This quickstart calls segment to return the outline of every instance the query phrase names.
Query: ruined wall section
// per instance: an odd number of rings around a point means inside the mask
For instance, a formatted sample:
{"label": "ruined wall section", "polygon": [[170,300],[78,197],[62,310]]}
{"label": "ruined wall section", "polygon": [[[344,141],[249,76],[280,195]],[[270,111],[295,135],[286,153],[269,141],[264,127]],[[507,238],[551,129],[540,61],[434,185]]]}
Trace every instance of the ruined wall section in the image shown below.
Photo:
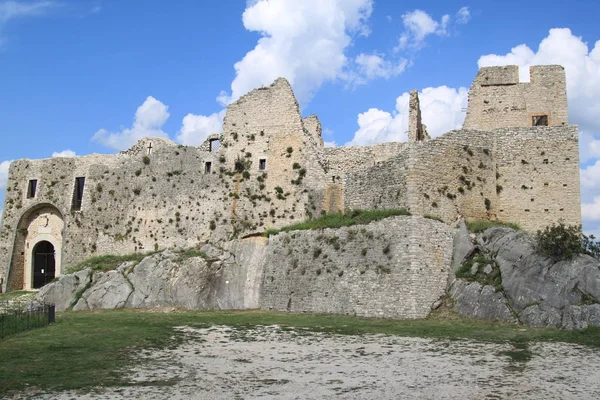
{"label": "ruined wall section", "polygon": [[369,168],[358,169],[353,172],[349,172],[345,175],[344,194],[344,207],[352,209],[399,209],[403,208],[408,209],[410,205],[409,200],[407,176],[407,171],[409,160],[409,153],[406,151],[386,161],[378,162]]}
{"label": "ruined wall section", "polygon": [[[9,183],[11,190],[7,192],[7,205],[0,235],[1,241],[0,265],[4,268],[9,264],[11,249],[18,238],[14,233],[25,212],[40,205],[49,204],[54,206],[63,214],[65,226],[62,260],[62,270],[92,256],[106,254],[122,254],[151,251],[160,248],[191,247],[208,240],[213,235],[226,235],[224,228],[227,224],[226,208],[231,202],[224,189],[224,183],[217,173],[204,173],[204,160],[213,155],[194,148],[179,146],[164,140],[148,137],[126,152],[107,156],[95,155],[73,158],[55,158],[43,160],[20,160],[15,162],[9,174]],[[76,177],[86,177],[81,210],[72,210],[72,202]],[[38,179],[36,198],[27,199],[27,186],[30,179]],[[153,144],[151,154],[147,156],[149,142]]]}
{"label": "ruined wall section", "polygon": [[407,179],[409,190],[408,208],[414,214],[435,216],[451,224],[461,216],[469,220],[485,220],[492,219],[496,205],[496,166],[493,158],[494,144],[493,136],[485,132],[459,130],[450,132],[431,141],[414,144],[409,150],[408,175]]}
{"label": "ruined wall section", "polygon": [[363,226],[315,231],[298,231],[280,234],[270,239],[265,260],[265,269],[260,308],[279,311],[331,313],[371,317],[402,318],[424,318],[430,313],[432,305],[444,295],[451,260],[454,229],[444,224],[419,217],[394,217]]}
{"label": "ruined wall section", "polygon": [[398,155],[408,148],[408,143],[396,142],[380,143],[369,146],[350,146],[328,147],[323,149],[323,155],[327,163],[327,174],[328,182],[336,182],[347,183],[346,175],[352,173],[362,170],[368,169],[380,163]]}
{"label": "ruined wall section", "polygon": [[532,126],[532,116],[548,115],[548,126],[560,126],[568,123],[568,118],[565,71],[563,67],[554,65],[547,66],[531,66],[530,71],[530,83],[519,83],[519,70],[517,66],[485,67],[480,69],[469,91],[469,100],[466,118],[463,127],[467,129],[488,130],[505,127],[519,127]]}
{"label": "ruined wall section", "polygon": [[[313,214],[320,212],[318,206],[323,195],[323,167],[316,156],[319,145],[309,129],[305,128],[296,99],[288,82],[280,77],[271,86],[254,90],[229,106],[224,121],[224,130],[222,136],[223,155],[224,159],[222,172],[232,179],[231,195],[233,200],[228,216],[235,223],[234,230],[241,235],[263,231],[268,227],[280,227],[304,220]],[[247,164],[244,173],[236,172],[236,162],[241,161]],[[310,120],[312,130],[318,128],[318,121]],[[261,161],[267,164],[264,171],[260,169]]]}
{"label": "ruined wall section", "polygon": [[497,164],[499,197],[497,215],[500,220],[518,223],[522,228],[531,232],[535,232],[562,219],[568,224],[581,224],[578,137],[577,126],[570,125],[562,127],[512,128],[500,129],[492,132],[497,141]]}

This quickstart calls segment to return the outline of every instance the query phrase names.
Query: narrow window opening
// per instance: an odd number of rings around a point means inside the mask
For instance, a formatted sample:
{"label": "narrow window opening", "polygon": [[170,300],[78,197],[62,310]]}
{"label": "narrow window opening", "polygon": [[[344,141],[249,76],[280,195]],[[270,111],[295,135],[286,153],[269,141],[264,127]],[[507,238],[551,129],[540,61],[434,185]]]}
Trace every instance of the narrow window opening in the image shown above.
{"label": "narrow window opening", "polygon": [[535,201],[534,200],[534,198],[531,198],[531,202]]}
{"label": "narrow window opening", "polygon": [[210,174],[212,170],[212,163],[210,162],[205,162],[205,174]]}
{"label": "narrow window opening", "polygon": [[549,209],[544,209],[545,212],[549,212]]}
{"label": "narrow window opening", "polygon": [[211,139],[209,142],[209,151],[212,152],[216,152],[220,149],[221,145],[220,140],[218,139]]}
{"label": "narrow window opening", "polygon": [[528,212],[530,211],[530,209],[526,209],[523,211]]}
{"label": "narrow window opening", "polygon": [[567,187],[567,184],[563,184],[563,187]]}
{"label": "narrow window opening", "polygon": [[266,169],[266,159],[259,159],[259,170],[261,171],[265,171]]}
{"label": "narrow window opening", "polygon": [[538,116],[533,116],[532,119],[532,126],[548,126],[548,116],[546,115],[540,115]]}
{"label": "narrow window opening", "polygon": [[570,161],[570,158],[567,158],[564,160],[569,161]]}
{"label": "narrow window opening", "polygon": [[564,211],[564,208],[560,208],[562,209],[559,209],[559,211]]}
{"label": "narrow window opening", "polygon": [[543,162],[543,164],[548,164],[549,162],[549,160],[548,159],[544,159]]}
{"label": "narrow window opening", "polygon": [[37,180],[33,179],[29,181],[27,194],[27,198],[35,198],[37,189]]}
{"label": "narrow window opening", "polygon": [[74,190],[72,204],[72,210],[76,211],[81,210],[83,196],[85,181],[85,177],[77,177],[75,181],[75,185]]}
{"label": "narrow window opening", "polygon": [[544,182],[544,186],[549,186],[549,183],[546,182],[545,184]]}

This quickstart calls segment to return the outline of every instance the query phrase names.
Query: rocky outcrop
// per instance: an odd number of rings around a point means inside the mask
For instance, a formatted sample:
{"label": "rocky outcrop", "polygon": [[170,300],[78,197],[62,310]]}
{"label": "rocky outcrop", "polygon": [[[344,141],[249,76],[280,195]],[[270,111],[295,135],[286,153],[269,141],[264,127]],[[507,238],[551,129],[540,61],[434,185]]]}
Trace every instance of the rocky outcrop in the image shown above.
{"label": "rocky outcrop", "polygon": [[[536,252],[534,237],[523,232],[497,226],[477,235],[473,242],[474,250],[471,260],[462,264],[462,277],[453,281],[450,286],[449,293],[454,303],[455,310],[464,315],[487,319],[517,321],[534,326],[547,326],[568,329],[581,329],[590,326],[600,326],[600,261],[587,255],[580,255],[569,260],[555,261]],[[480,270],[483,266],[473,269],[478,259],[487,259],[500,270],[500,285],[481,284],[481,277],[486,275]],[[460,268],[457,276],[461,276]]]}
{"label": "rocky outcrop", "polygon": [[67,310],[70,306],[75,310],[107,309],[128,307],[135,308],[146,308],[172,306],[201,309],[232,309],[259,308],[258,302],[261,283],[265,240],[260,238],[227,243],[229,249],[206,245],[193,253],[164,251],[147,257],[138,263],[126,262],[113,271],[104,272],[85,269],[74,274],[64,275],[55,282],[44,287],[38,294],[38,299],[55,303],[58,311]]}

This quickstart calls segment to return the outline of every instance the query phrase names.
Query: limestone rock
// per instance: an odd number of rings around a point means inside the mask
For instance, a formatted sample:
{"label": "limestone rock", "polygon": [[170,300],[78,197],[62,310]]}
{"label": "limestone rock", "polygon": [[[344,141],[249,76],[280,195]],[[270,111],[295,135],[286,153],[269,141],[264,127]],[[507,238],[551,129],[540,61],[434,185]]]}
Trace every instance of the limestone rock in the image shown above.
{"label": "limestone rock", "polygon": [[107,272],[94,272],[92,280],[92,286],[86,291],[82,295],[78,302],[73,308],[73,310],[83,310],[106,309],[120,308],[124,307],[133,290],[132,285],[128,282],[120,271],[115,270]]}
{"label": "limestone rock", "polygon": [[460,279],[455,281],[450,290],[450,295],[454,300],[454,306],[456,311],[463,315],[482,319],[499,320],[512,322],[516,321],[506,303],[506,300],[502,293],[496,292],[494,287],[488,285],[484,286],[476,282],[470,283]]}
{"label": "limestone rock", "polygon": [[91,269],[87,268],[75,273],[61,276],[54,282],[41,288],[37,294],[35,299],[48,303],[55,304],[56,311],[62,311],[67,310],[75,299],[78,292],[82,290],[90,283],[92,273]]}
{"label": "limestone rock", "polygon": [[[494,261],[500,269],[502,280],[502,296],[511,311],[517,314],[520,321],[531,326],[546,326],[567,329],[580,329],[590,326],[600,326],[600,261],[587,255],[580,255],[568,260],[555,261],[536,253],[534,237],[523,232],[501,227],[493,227],[478,235],[476,239],[478,251]],[[486,308],[489,304],[482,304],[495,299],[483,299],[474,295],[471,285],[455,283],[452,287],[451,295],[456,299],[456,311],[479,318],[486,313],[479,312],[479,308]],[[484,272],[492,272],[492,267],[486,265]]]}

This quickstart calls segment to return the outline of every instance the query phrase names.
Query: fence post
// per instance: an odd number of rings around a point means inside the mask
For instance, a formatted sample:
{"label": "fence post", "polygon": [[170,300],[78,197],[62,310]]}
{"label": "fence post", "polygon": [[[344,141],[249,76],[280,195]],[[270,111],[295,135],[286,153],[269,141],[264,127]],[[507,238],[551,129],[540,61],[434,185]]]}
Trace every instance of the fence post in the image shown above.
{"label": "fence post", "polygon": [[56,322],[55,321],[55,305],[53,304],[48,306],[48,324]]}

